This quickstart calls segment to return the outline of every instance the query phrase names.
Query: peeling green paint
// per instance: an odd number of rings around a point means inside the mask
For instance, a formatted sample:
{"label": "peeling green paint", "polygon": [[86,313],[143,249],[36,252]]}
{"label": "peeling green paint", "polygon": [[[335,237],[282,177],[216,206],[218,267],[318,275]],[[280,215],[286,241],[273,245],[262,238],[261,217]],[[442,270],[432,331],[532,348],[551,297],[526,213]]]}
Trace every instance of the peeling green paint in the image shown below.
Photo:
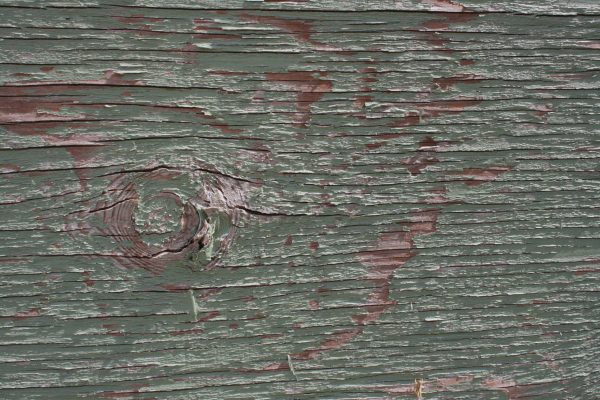
{"label": "peeling green paint", "polygon": [[598,3],[590,1],[558,2],[407,0],[369,2],[341,1],[112,1],[43,1],[0,1],[0,212],[1,218],[0,399],[130,398],[135,399],[424,399],[593,399],[598,394],[598,265],[600,254],[598,195]]}

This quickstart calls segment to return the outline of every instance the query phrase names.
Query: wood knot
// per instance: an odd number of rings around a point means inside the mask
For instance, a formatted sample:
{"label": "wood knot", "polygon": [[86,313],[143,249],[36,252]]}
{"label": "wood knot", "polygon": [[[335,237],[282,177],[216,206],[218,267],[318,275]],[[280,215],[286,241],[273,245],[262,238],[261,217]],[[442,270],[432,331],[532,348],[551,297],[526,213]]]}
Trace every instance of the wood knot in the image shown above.
{"label": "wood knot", "polygon": [[142,170],[126,171],[113,174],[105,192],[105,198],[95,203],[87,213],[86,219],[91,230],[111,240],[116,248],[111,256],[118,265],[129,268],[142,268],[156,275],[161,274],[168,265],[183,264],[195,270],[212,268],[232,243],[237,223],[245,204],[244,198],[248,183],[222,174],[204,164],[194,164],[183,167],[160,165]]}

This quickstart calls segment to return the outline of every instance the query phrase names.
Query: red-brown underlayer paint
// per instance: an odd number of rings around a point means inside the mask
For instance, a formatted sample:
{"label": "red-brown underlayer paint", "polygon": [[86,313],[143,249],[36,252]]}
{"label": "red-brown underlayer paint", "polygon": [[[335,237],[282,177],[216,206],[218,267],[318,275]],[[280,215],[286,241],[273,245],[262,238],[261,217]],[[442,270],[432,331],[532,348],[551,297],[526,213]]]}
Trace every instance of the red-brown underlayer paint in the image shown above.
{"label": "red-brown underlayer paint", "polygon": [[[524,399],[536,397],[540,396],[546,387],[553,382],[547,383],[525,384],[518,384],[513,380],[500,377],[492,377],[485,380],[483,384],[484,387],[502,391],[507,394],[509,400]],[[560,383],[567,383],[569,380],[561,380]]]}
{"label": "red-brown underlayer paint", "polygon": [[[6,86],[0,87],[0,95],[9,97],[10,101],[0,102],[0,124],[9,131],[21,136],[36,136],[50,144],[64,147],[73,158],[76,173],[79,179],[82,191],[86,189],[86,176],[88,163],[92,158],[97,146],[103,146],[97,141],[104,138],[98,135],[76,134],[67,136],[53,135],[50,131],[54,129],[63,128],[76,129],[84,125],[84,121],[89,117],[85,114],[69,115],[61,115],[60,112],[65,108],[77,107],[79,109],[86,107],[97,107],[80,103],[76,95],[86,90],[91,86],[143,86],[143,81],[124,79],[124,75],[111,70],[105,70],[103,78],[94,80],[62,81],[39,81],[35,80],[19,81],[17,86]],[[75,97],[63,97],[67,93]],[[44,100],[40,102],[40,96],[44,96]]]}
{"label": "red-brown underlayer paint", "polygon": [[436,225],[440,209],[435,209],[413,212],[410,216],[410,222],[401,225],[399,231],[386,232],[380,235],[372,249],[358,253],[358,260],[369,268],[366,280],[375,284],[376,288],[372,291],[367,300],[366,314],[358,314],[352,317],[357,324],[364,325],[375,321],[388,309],[394,306],[397,302],[389,297],[389,291],[392,278],[395,271],[403,266],[417,254],[414,242],[414,238],[420,235],[429,234],[436,231]]}
{"label": "red-brown underlayer paint", "polygon": [[422,2],[431,6],[431,11],[438,12],[439,19],[428,20],[424,22],[416,28],[421,32],[427,42],[433,46],[435,50],[451,53],[454,51],[446,46],[451,42],[441,37],[437,31],[446,31],[450,30],[450,25],[460,23],[466,23],[476,18],[480,15],[471,11],[461,4],[450,0],[422,0]]}
{"label": "red-brown underlayer paint", "polygon": [[309,45],[318,50],[342,52],[345,53],[343,49],[317,41],[312,38],[312,24],[306,21],[300,20],[294,20],[281,18],[270,16],[260,16],[243,13],[239,17],[245,20],[256,23],[270,25],[292,34],[298,43],[303,43]]}
{"label": "red-brown underlayer paint", "polygon": [[[394,271],[403,266],[417,254],[414,242],[415,237],[435,232],[440,208],[414,212],[410,216],[410,222],[401,225],[402,230],[382,233],[372,249],[358,253],[358,260],[369,268],[366,280],[377,285],[367,297],[366,312],[352,316],[353,321],[360,326],[375,322],[387,310],[397,303],[390,298],[389,292]],[[476,98],[461,98],[450,100],[408,104],[415,110],[403,118],[392,122],[390,126],[397,128],[414,126],[436,117],[448,114],[458,114],[482,102]],[[426,21],[420,28],[426,29],[447,30],[451,24],[468,22],[478,16],[456,2],[445,0],[427,0],[433,11],[443,11],[439,20]],[[439,143],[429,135],[419,143],[418,154],[401,160],[412,175],[420,174],[426,168],[439,162],[435,153],[450,143]],[[340,348],[362,332],[360,328],[343,332],[334,339],[322,343],[319,347],[293,356],[298,359],[313,359],[328,350]],[[445,78],[437,78],[433,80],[431,89],[447,90],[458,83],[477,83],[485,78],[472,74],[463,74]],[[445,198],[446,186],[433,191],[427,203],[441,206],[454,203]],[[362,91],[367,93],[371,91],[368,84],[377,80],[374,74],[378,71],[373,67],[368,67],[360,70],[368,76],[362,80],[365,84]],[[446,47],[447,41],[439,38],[436,33],[426,32],[426,39],[437,49],[449,51]],[[452,377],[429,383],[431,388],[437,387],[442,390],[465,379]],[[372,100],[371,95],[357,96],[354,105],[360,109],[364,108],[367,102]],[[374,149],[383,146],[385,142],[367,144],[367,149]],[[412,393],[415,387],[410,385],[396,393]],[[301,122],[306,124],[308,111],[305,107]],[[461,60],[460,65],[472,65],[476,62],[468,60]],[[480,174],[479,179],[487,179],[492,172]],[[274,80],[281,81],[292,77],[276,76]],[[286,365],[282,363],[277,368],[287,369]],[[300,80],[308,80],[309,76],[303,75]],[[291,237],[285,241],[291,244]],[[314,81],[312,87],[317,85]]]}
{"label": "red-brown underlayer paint", "polygon": [[[311,114],[311,108],[312,104],[320,100],[325,93],[331,92],[333,85],[332,81],[315,77],[313,72],[298,71],[300,72],[272,73],[266,73],[267,80],[281,83],[297,92],[296,108],[297,112],[294,120],[295,124],[304,127],[309,122]],[[318,72],[321,77],[326,76],[326,72]]]}
{"label": "red-brown underlayer paint", "polygon": [[[464,376],[454,376],[443,378],[439,378],[422,381],[422,391],[426,394],[430,392],[451,391],[454,387],[471,383],[474,378],[471,374]],[[386,393],[393,396],[408,394],[414,395],[415,391],[415,384],[399,384],[401,385],[379,386],[368,386],[369,389]]]}
{"label": "red-brown underlayer paint", "polygon": [[24,319],[37,317],[41,315],[41,308],[30,308],[29,310],[23,311],[17,313],[11,317],[14,320],[22,320]]}
{"label": "red-brown underlayer paint", "polygon": [[317,358],[322,353],[327,351],[341,348],[362,332],[362,328],[355,328],[351,329],[345,330],[331,334],[331,338],[322,342],[315,348],[291,355],[294,359],[303,360],[308,360]]}
{"label": "red-brown underlayer paint", "polygon": [[474,74],[460,74],[451,77],[437,78],[433,79],[433,84],[441,90],[447,90],[456,85],[461,83],[466,84],[473,84],[478,83],[486,79],[482,76]]}
{"label": "red-brown underlayer paint", "polygon": [[482,102],[481,100],[474,98],[464,98],[462,99],[442,101],[437,101],[422,103],[411,103],[407,105],[415,110],[408,113],[405,117],[391,122],[388,126],[395,127],[405,127],[417,125],[428,120],[428,119],[448,114],[458,114],[463,112],[466,108],[473,107]]}
{"label": "red-brown underlayer paint", "polygon": [[476,168],[464,168],[461,172],[448,173],[451,175],[456,175],[469,178],[463,181],[465,185],[470,186],[477,186],[482,184],[488,182],[495,180],[499,176],[512,170],[513,166],[496,166],[498,167]]}

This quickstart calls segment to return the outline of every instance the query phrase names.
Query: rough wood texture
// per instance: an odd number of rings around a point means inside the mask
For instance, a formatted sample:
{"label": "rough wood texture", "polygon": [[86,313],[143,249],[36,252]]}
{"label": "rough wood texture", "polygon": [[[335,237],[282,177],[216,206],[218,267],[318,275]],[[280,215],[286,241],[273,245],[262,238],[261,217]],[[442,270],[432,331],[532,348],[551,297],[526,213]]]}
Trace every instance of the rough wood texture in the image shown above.
{"label": "rough wood texture", "polygon": [[1,225],[0,394],[1,399],[123,398],[132,399],[416,399],[599,399],[600,318],[598,293],[600,250],[598,91],[600,63],[600,4],[596,1],[483,1],[415,0],[347,1],[213,0],[63,1],[0,0],[0,145]]}

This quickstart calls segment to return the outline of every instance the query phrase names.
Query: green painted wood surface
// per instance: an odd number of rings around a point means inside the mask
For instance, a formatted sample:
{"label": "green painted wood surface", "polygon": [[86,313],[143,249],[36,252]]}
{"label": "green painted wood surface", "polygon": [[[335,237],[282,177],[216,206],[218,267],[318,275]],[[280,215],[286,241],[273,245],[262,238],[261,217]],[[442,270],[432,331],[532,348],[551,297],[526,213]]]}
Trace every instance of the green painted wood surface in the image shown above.
{"label": "green painted wood surface", "polygon": [[600,399],[599,279],[600,247],[598,92],[600,63],[600,4],[595,1],[450,1],[446,0],[350,1],[63,1],[1,0],[0,5],[0,275],[0,399],[126,398],[131,399],[416,399],[421,385],[423,399]]}

